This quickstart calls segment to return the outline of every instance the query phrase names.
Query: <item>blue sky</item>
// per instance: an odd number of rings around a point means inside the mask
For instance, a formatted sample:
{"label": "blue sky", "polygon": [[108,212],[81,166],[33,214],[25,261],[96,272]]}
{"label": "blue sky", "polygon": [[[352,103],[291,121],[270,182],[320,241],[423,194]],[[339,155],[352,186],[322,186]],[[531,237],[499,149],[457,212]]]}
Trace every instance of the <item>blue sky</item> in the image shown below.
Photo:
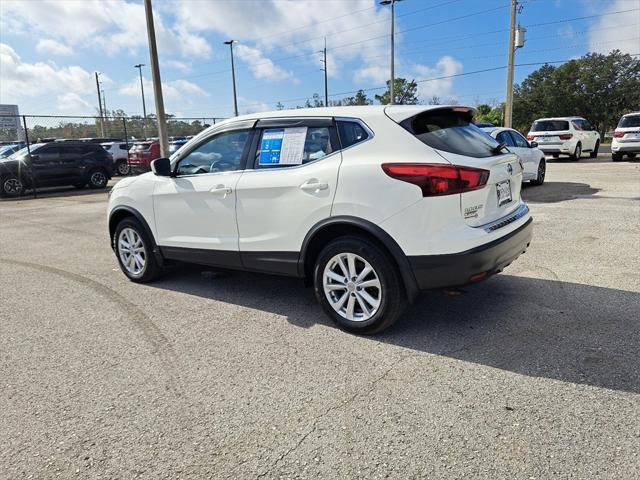
{"label": "blue sky", "polygon": [[[227,117],[233,113],[229,49],[222,41],[236,38],[235,53],[240,113],[274,109],[278,100],[288,107],[301,105],[315,93],[323,95],[323,76],[319,53],[326,35],[329,60],[329,92],[333,100],[343,97],[360,88],[369,89],[383,86],[389,75],[389,8],[370,0],[154,0],[162,77],[167,112],[184,117]],[[94,71],[101,71],[107,107],[138,115],[142,111],[137,63],[149,64],[143,4],[137,0],[1,0],[0,5],[0,103],[17,103],[22,114],[94,115],[97,104]],[[465,104],[496,103],[504,98],[506,70],[502,69],[476,74],[470,72],[506,65],[510,0],[404,0],[396,5],[396,75],[417,80],[440,79],[419,82],[419,98],[426,102],[433,96]],[[616,48],[628,53],[640,53],[640,0],[522,0],[518,22],[527,28],[527,45],[516,53],[516,63],[532,63],[571,59],[592,51],[605,53]],[[154,112],[149,68],[144,68],[147,112]],[[538,66],[516,67],[515,78],[517,83]],[[383,89],[366,91],[372,97]]]}

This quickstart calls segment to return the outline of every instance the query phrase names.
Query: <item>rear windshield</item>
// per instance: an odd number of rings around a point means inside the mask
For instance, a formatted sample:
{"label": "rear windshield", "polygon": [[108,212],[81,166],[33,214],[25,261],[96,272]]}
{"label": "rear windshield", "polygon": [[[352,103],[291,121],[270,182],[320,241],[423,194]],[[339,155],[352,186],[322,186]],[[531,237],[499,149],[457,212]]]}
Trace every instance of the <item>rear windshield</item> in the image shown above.
{"label": "rear windshield", "polygon": [[431,110],[417,115],[402,122],[401,125],[424,143],[434,149],[478,158],[494,156],[499,154],[496,150],[500,143],[472,123],[472,115],[470,111],[456,111],[449,109],[443,110]]}
{"label": "rear windshield", "polygon": [[640,127],[640,115],[634,115],[632,116],[628,116],[622,117],[618,125],[618,127],[623,128],[636,127]]}
{"label": "rear windshield", "polygon": [[148,150],[151,148],[151,144],[134,144],[131,148],[132,151],[139,151]]}
{"label": "rear windshield", "polygon": [[535,132],[554,131],[560,131],[569,130],[569,122],[564,120],[542,120],[538,121],[535,121],[531,127],[531,131]]}

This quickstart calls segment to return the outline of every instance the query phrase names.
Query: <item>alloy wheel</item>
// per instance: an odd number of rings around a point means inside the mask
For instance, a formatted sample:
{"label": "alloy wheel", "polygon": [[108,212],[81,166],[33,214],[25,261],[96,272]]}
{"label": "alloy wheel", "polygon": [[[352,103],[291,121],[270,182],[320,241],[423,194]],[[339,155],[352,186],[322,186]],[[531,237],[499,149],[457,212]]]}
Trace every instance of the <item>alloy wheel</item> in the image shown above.
{"label": "alloy wheel", "polygon": [[353,253],[340,253],[331,258],[325,267],[323,274],[323,289],[328,302],[339,315],[348,320],[360,322],[368,320],[375,315],[381,305],[382,295],[382,287],[380,279],[371,265],[362,257]]}
{"label": "alloy wheel", "polygon": [[106,185],[107,181],[108,181],[106,175],[101,171],[96,171],[91,174],[90,181],[91,185],[99,187]]}
{"label": "alloy wheel", "polygon": [[118,252],[120,261],[122,265],[129,274],[134,276],[138,276],[142,274],[144,270],[146,262],[146,251],[140,235],[133,229],[127,227],[122,230],[118,237]]}
{"label": "alloy wheel", "polygon": [[23,187],[21,181],[16,178],[9,178],[4,182],[3,187],[4,191],[9,195],[17,195],[22,191]]}

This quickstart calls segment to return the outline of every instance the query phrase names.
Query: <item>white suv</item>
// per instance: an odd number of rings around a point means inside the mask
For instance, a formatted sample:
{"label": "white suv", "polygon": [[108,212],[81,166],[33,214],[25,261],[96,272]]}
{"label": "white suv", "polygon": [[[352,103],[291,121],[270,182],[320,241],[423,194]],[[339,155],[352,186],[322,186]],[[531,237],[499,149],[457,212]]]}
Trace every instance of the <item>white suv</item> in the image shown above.
{"label": "white suv", "polygon": [[635,158],[636,154],[640,152],[640,112],[635,112],[624,115],[620,120],[613,134],[611,148],[613,161],[621,161],[625,154],[630,158]]}
{"label": "white suv", "polygon": [[597,157],[600,141],[599,133],[582,117],[558,117],[539,119],[534,121],[527,137],[528,141],[536,141],[540,150],[547,154],[551,154],[554,158],[558,158],[560,154],[568,155],[573,160],[579,160],[583,152],[589,152],[591,158]]}
{"label": "white suv", "polygon": [[114,171],[116,174],[124,176],[129,174],[130,170],[129,159],[129,144],[125,142],[106,142],[100,144],[106,151],[112,155],[114,163]]}
{"label": "white suv", "polygon": [[168,159],[156,159],[151,172],[119,181],[111,191],[108,209],[110,240],[123,273],[135,282],[153,280],[167,261],[183,261],[219,267],[300,277],[313,284],[318,301],[329,316],[344,329],[360,333],[375,333],[391,325],[421,289],[458,286],[481,280],[501,271],[527,249],[532,237],[532,219],[520,196],[522,169],[517,157],[472,123],[473,109],[456,106],[367,106],[306,109],[260,113],[230,119],[204,131]]}

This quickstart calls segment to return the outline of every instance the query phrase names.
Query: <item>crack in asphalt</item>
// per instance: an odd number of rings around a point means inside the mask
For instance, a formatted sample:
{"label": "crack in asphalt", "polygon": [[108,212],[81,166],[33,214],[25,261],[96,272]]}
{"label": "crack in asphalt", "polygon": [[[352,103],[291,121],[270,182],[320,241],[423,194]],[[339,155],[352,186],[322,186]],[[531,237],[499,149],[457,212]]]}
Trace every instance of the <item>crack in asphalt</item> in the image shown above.
{"label": "crack in asphalt", "polygon": [[365,391],[358,389],[350,396],[339,403],[328,407],[321,414],[314,416],[310,427],[298,440],[295,444],[280,455],[271,465],[268,469],[257,475],[257,478],[262,478],[271,473],[281,461],[300,447],[311,434],[315,432],[320,421],[332,412],[342,408],[356,400],[358,397],[372,393],[380,382],[384,380],[399,364],[410,358],[420,356],[415,354],[402,356],[389,367],[383,374],[372,380],[369,384],[369,388]]}

